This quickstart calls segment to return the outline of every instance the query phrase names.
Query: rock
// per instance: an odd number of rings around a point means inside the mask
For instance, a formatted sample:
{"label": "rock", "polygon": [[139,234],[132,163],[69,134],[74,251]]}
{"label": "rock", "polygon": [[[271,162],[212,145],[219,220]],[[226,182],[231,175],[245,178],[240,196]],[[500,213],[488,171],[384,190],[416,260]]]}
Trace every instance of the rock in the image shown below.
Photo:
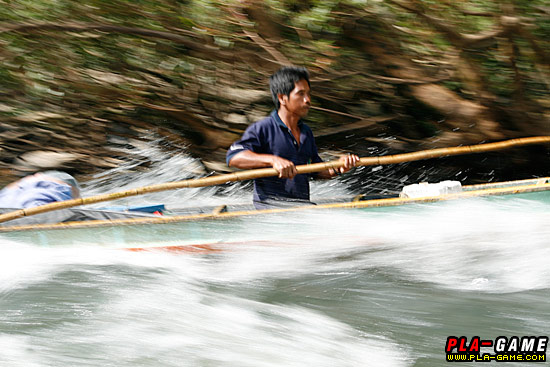
{"label": "rock", "polygon": [[224,121],[234,124],[239,124],[247,126],[249,123],[245,115],[234,113],[230,113],[225,116]]}
{"label": "rock", "polygon": [[212,161],[202,160],[203,165],[205,166],[208,171],[213,171],[221,173],[227,173],[235,171],[235,169],[228,167],[225,163],[217,161]]}
{"label": "rock", "polygon": [[14,159],[14,168],[19,171],[26,172],[33,172],[50,169],[62,169],[67,168],[68,165],[82,158],[80,154],[62,152],[46,151],[30,151],[32,152],[27,152]]}

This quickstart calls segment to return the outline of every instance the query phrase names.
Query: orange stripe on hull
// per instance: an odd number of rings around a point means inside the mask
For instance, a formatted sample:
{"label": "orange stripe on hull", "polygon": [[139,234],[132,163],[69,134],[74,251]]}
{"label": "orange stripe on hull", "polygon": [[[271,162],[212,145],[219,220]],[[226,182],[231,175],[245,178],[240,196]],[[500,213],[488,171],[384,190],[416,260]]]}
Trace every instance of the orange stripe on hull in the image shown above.
{"label": "orange stripe on hull", "polygon": [[157,251],[176,252],[201,253],[214,253],[226,251],[228,246],[257,244],[268,245],[275,245],[280,246],[284,242],[268,241],[241,241],[237,242],[228,242],[210,243],[198,244],[180,245],[158,246],[123,248],[123,250],[135,252],[148,252]]}

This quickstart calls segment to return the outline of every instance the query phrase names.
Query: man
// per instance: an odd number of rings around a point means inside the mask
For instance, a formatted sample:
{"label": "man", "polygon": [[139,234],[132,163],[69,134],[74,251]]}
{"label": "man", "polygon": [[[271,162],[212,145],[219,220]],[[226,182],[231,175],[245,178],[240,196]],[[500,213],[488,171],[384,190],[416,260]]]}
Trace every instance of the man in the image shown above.
{"label": "man", "polygon": [[47,171],[29,176],[10,184],[0,191],[0,208],[28,208],[47,204],[53,202],[68,200],[80,197],[80,188],[76,180],[70,175],[66,173],[58,171]]}
{"label": "man", "polygon": [[[301,119],[307,116],[311,105],[309,74],[305,68],[297,67],[283,67],[270,77],[270,89],[276,109],[270,116],[253,124],[247,128],[241,139],[233,144],[228,150],[226,159],[229,166],[245,169],[272,167],[279,172],[280,176],[256,179],[254,183],[254,205],[259,209],[291,204],[309,203],[309,179],[310,175],[304,174],[297,175],[296,166],[311,163],[317,163],[322,161],[318,154],[312,131]],[[339,170],[335,169],[326,170],[315,175],[320,178],[330,178],[348,171],[357,164],[359,157],[355,155],[349,155],[339,158],[343,165]]]}

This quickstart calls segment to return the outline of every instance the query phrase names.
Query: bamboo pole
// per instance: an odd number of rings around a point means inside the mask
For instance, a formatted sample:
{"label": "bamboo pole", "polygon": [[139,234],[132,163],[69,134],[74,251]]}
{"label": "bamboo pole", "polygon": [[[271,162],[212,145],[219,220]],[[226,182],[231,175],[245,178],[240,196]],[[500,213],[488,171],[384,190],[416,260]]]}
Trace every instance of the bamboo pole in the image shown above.
{"label": "bamboo pole", "polygon": [[[493,184],[473,185],[463,186],[464,191],[458,193],[435,196],[429,196],[417,198],[398,198],[400,197],[347,202],[300,206],[287,208],[235,211],[217,213],[213,212],[208,213],[168,216],[157,216],[121,219],[107,220],[90,220],[49,224],[39,224],[4,227],[0,226],[0,233],[71,229],[100,228],[120,226],[165,224],[214,219],[236,218],[246,216],[256,216],[270,214],[275,214],[313,210],[334,209],[349,209],[397,206],[416,203],[429,203],[464,198],[483,197],[499,195],[506,195],[550,191],[549,177],[540,179],[542,183],[537,183],[537,179],[502,182]],[[482,187],[474,189],[477,185]]]}
{"label": "bamboo pole", "polygon": [[[235,172],[211,177],[199,178],[153,185],[112,193],[51,203],[45,205],[13,211],[0,215],[0,223],[23,217],[79,206],[114,200],[127,197],[176,189],[212,186],[226,183],[275,176],[279,174],[273,167]],[[373,157],[365,157],[360,159],[357,166],[387,165],[441,157],[501,150],[508,148],[527,145],[550,143],[550,136],[533,137],[521,138],[492,143],[468,146],[435,149],[387,156]],[[339,168],[344,165],[338,160],[298,166],[296,168],[298,174],[321,172],[330,168]]]}

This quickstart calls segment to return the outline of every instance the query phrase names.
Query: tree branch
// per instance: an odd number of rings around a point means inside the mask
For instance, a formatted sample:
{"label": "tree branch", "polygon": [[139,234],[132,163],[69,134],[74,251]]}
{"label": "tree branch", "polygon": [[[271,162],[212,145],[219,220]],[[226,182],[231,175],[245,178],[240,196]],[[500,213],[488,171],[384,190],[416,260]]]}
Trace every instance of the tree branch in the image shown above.
{"label": "tree branch", "polygon": [[519,27],[519,31],[520,35],[528,41],[538,58],[540,63],[547,66],[550,65],[550,54],[545,51],[545,49],[539,46],[534,37],[525,27]]}
{"label": "tree branch", "polygon": [[264,40],[263,38],[256,33],[243,29],[243,33],[251,39],[258,45],[271,55],[280,65],[291,65],[291,62],[281,53]]}
{"label": "tree branch", "polygon": [[503,35],[508,31],[508,27],[502,27],[498,29],[484,32],[477,34],[462,34],[447,24],[443,20],[427,14],[421,9],[419,7],[415,0],[409,0],[405,3],[398,0],[389,0],[394,4],[410,12],[412,12],[418,15],[427,21],[432,26],[446,35],[448,39],[461,49],[466,48],[482,48],[493,42],[495,38]]}
{"label": "tree branch", "polygon": [[23,33],[35,33],[41,31],[76,32],[98,31],[103,32],[128,34],[169,40],[182,45],[194,51],[211,55],[214,55],[221,60],[226,61],[235,61],[235,55],[221,50],[213,46],[198,42],[192,41],[188,37],[197,37],[193,33],[189,32],[184,36],[167,32],[151,30],[143,28],[130,27],[95,23],[60,23],[34,22],[30,23],[0,24],[0,34],[12,32]]}

